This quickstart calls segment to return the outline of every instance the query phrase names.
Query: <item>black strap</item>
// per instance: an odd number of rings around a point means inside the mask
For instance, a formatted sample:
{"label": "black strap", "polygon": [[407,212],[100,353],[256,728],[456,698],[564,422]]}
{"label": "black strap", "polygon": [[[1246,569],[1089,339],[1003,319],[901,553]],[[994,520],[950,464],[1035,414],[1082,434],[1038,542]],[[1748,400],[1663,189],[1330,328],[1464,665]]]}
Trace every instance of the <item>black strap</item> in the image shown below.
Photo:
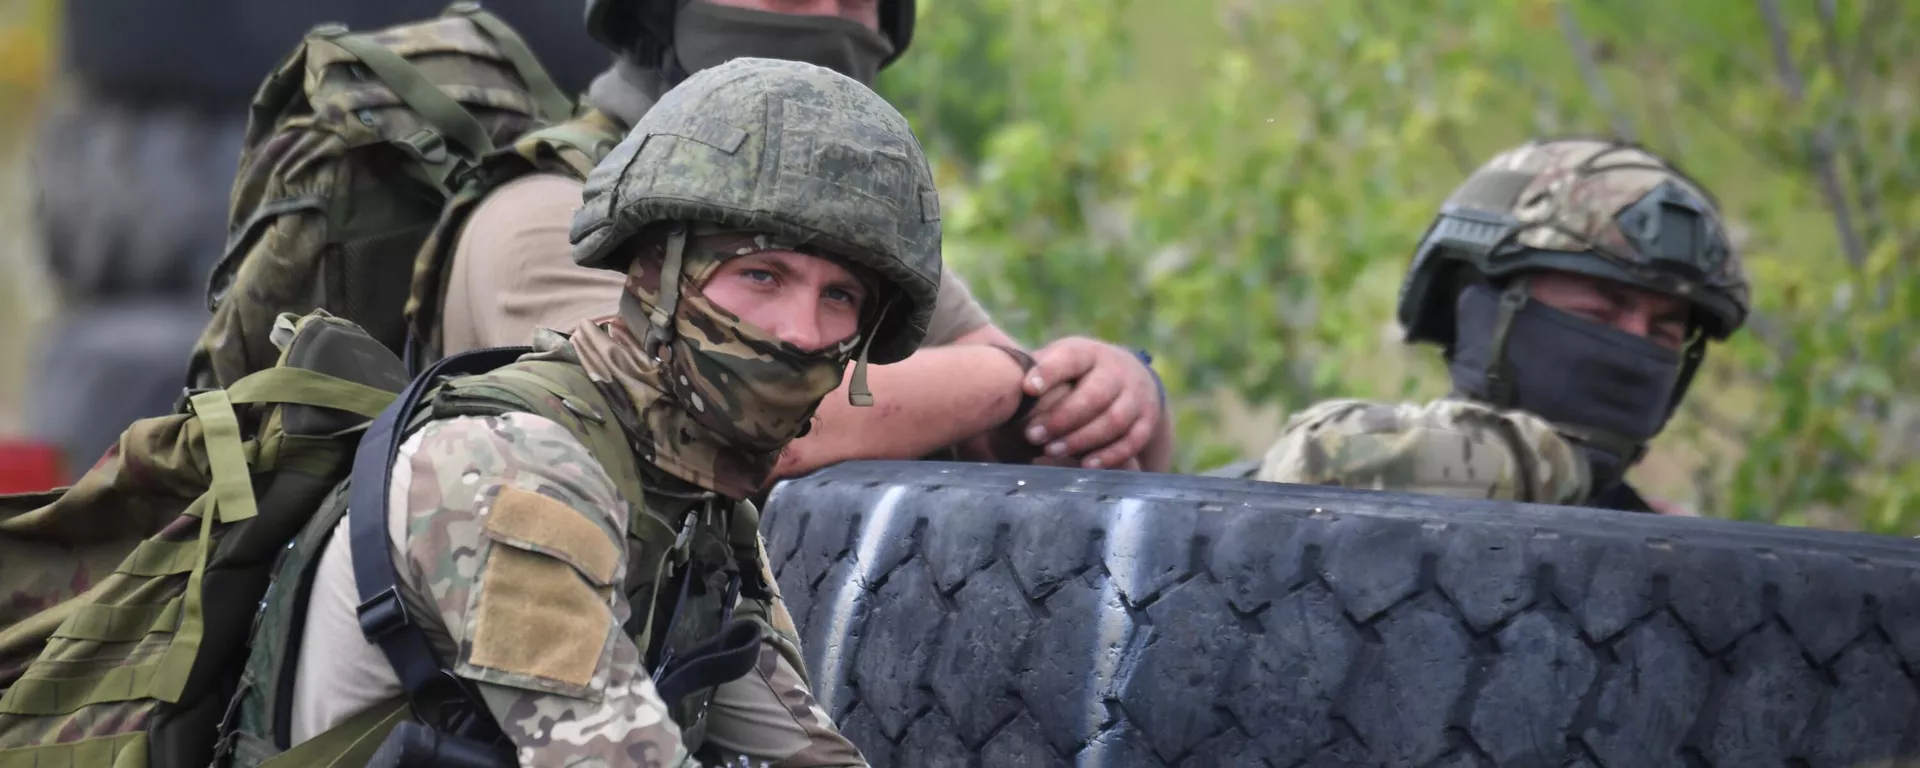
{"label": "black strap", "polygon": [[1515,280],[1501,292],[1498,314],[1485,373],[1487,396],[1492,403],[1502,408],[1514,408],[1517,404],[1517,395],[1512,371],[1513,365],[1506,353],[1507,339],[1515,319],[1529,299],[1527,278],[1523,276]]}
{"label": "black strap", "polygon": [[[388,490],[405,428],[421,399],[444,377],[482,373],[511,363],[532,349],[527,347],[503,347],[470,351],[442,359],[410,382],[397,399],[374,420],[362,437],[353,463],[349,493],[349,530],[353,569],[359,597],[358,618],[364,638],[379,646],[393,668],[418,716],[421,707],[429,702],[436,693],[444,695],[449,682],[466,697],[472,693],[444,667],[402,601],[388,533]],[[474,731],[496,728],[483,711],[473,712],[456,728],[462,736],[488,741]]]}
{"label": "black strap", "polygon": [[752,672],[757,664],[763,638],[761,625],[749,620],[734,620],[724,626],[717,635],[690,648],[661,666],[655,682],[657,693],[669,708],[675,707],[687,696],[698,691],[716,687],[740,678]]}
{"label": "black strap", "polygon": [[439,732],[415,722],[398,723],[367,763],[367,768],[511,768],[516,764],[512,755],[503,755],[493,746]]}

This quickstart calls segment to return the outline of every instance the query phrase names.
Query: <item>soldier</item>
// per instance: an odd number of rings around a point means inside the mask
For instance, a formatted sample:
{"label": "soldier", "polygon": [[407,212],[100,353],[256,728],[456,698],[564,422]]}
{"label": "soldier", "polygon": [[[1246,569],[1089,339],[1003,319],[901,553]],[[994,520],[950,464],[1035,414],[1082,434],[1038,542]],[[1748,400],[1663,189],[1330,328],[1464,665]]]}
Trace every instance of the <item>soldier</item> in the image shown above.
{"label": "soldier", "polygon": [[[888,395],[886,408],[859,409],[834,399],[823,406],[816,427],[782,454],[775,477],[794,476],[838,461],[861,458],[918,458],[951,448],[968,459],[1067,463],[1094,468],[1167,469],[1171,463],[1172,431],[1159,381],[1144,355],[1090,338],[1063,338],[1029,354],[990,321],[958,276],[944,272],[924,349],[905,361],[872,369],[873,388]],[[914,2],[904,0],[587,0],[586,22],[591,35],[619,53],[614,65],[595,80],[583,100],[588,109],[559,132],[594,160],[681,78],[735,57],[753,55],[805,61],[833,69],[865,84],[906,50],[913,34]],[[578,268],[569,261],[563,233],[579,199],[584,166],[553,162],[499,187],[477,203],[454,241],[437,336],[442,353],[527,342],[537,328],[563,328],[609,310],[622,288],[617,276]]]}
{"label": "soldier", "polygon": [[1667,161],[1637,146],[1607,140],[1561,139],[1532,142],[1500,154],[1468,178],[1449,198],[1419,246],[1401,292],[1398,315],[1409,340],[1443,347],[1453,385],[1453,398],[1421,406],[1339,401],[1321,403],[1292,418],[1256,476],[1261,479],[1582,505],[1629,511],[1655,510],[1624,478],[1677,408],[1712,341],[1722,341],[1743,325],[1749,309],[1748,280],[1710,193]]}
{"label": "soldier", "polygon": [[[568,335],[541,331],[535,353],[501,371],[450,381],[400,448],[389,488],[387,527],[406,605],[422,615],[445,668],[471,685],[525,765],[682,766],[693,758],[767,761],[780,766],[851,766],[865,762],[809,695],[792,627],[776,594],[749,611],[750,586],[772,589],[751,506],[742,504],[854,360],[852,397],[861,397],[865,363],[893,363],[916,350],[933,314],[941,265],[937,200],[930,168],[905,119],[869,89],[828,69],[791,61],[740,59],[702,71],[663,97],[590,177],[570,234],[577,264],[622,275],[625,287],[616,315],[577,322]],[[394,667],[365,637],[355,608],[368,591],[348,517],[320,554],[300,646],[293,697],[292,744],[362,726],[354,717],[401,691]],[[766,626],[753,671],[671,710],[649,677],[662,643],[679,650],[715,632],[737,608]],[[522,400],[552,417],[509,408],[490,416],[480,404],[531,379],[559,394]],[[582,441],[595,424],[618,426],[618,434]]]}

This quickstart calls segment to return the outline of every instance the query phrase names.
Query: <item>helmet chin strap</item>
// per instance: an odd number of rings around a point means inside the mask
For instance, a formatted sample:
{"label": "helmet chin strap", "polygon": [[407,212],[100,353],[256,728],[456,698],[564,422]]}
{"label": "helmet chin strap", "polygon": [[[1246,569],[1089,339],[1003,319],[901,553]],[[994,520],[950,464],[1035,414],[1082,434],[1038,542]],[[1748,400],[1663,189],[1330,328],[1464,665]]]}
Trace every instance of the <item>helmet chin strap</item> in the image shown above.
{"label": "helmet chin strap", "polygon": [[1512,365],[1507,359],[1506,350],[1509,333],[1517,315],[1529,300],[1528,280],[1524,275],[1517,278],[1502,291],[1485,374],[1487,398],[1492,404],[1504,408],[1517,408],[1517,395],[1512,373]]}
{"label": "helmet chin strap", "polygon": [[673,320],[680,294],[681,275],[687,238],[687,228],[683,222],[674,222],[669,230],[662,267],[660,299],[649,319],[649,327],[644,344],[647,353],[657,358],[661,346],[671,342],[674,337]]}
{"label": "helmet chin strap", "polygon": [[871,407],[874,403],[874,397],[867,383],[868,359],[870,347],[893,303],[894,299],[890,297],[882,307],[866,337],[862,341],[849,386],[848,396],[850,405],[857,407]]}

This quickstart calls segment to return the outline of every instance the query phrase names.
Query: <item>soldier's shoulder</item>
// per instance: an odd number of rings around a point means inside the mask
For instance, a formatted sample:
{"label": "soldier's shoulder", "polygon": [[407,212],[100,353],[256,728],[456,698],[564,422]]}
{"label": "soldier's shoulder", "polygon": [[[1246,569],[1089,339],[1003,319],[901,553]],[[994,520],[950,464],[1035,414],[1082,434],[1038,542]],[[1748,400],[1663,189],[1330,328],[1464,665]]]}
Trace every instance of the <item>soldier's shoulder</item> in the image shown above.
{"label": "soldier's shoulder", "polygon": [[1397,402],[1344,398],[1321,401],[1292,415],[1283,431],[1283,436],[1307,433],[1324,435],[1397,433],[1420,428],[1481,427],[1503,418],[1503,412],[1483,404],[1450,398],[1443,398],[1425,402]]}
{"label": "soldier's shoulder", "polygon": [[1331,485],[1480,498],[1557,500],[1571,498],[1584,490],[1577,453],[1543,420],[1523,412],[1505,411],[1480,403],[1450,398],[1421,402],[1390,402],[1346,399],[1321,402],[1295,415],[1263,460],[1257,479],[1279,482]]}
{"label": "soldier's shoulder", "polygon": [[511,412],[497,415],[462,415],[428,421],[403,446],[399,462],[408,464],[416,477],[422,472],[432,473],[439,483],[455,482],[474,485],[509,484],[529,489],[554,488],[565,491],[561,497],[596,502],[616,495],[600,460],[566,427],[534,413]]}

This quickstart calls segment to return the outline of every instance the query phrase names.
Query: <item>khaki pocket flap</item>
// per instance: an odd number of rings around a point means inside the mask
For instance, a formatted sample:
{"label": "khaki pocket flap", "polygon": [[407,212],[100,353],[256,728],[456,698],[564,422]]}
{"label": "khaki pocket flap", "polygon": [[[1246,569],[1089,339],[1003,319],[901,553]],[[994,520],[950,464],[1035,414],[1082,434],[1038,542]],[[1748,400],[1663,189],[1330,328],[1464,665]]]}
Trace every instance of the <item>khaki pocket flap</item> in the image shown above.
{"label": "khaki pocket flap", "polygon": [[556,499],[508,485],[499,487],[484,518],[483,528],[488,537],[523,549],[541,553],[571,565],[596,586],[611,585],[620,565],[621,549],[616,542],[616,534],[596,525],[587,515]]}

